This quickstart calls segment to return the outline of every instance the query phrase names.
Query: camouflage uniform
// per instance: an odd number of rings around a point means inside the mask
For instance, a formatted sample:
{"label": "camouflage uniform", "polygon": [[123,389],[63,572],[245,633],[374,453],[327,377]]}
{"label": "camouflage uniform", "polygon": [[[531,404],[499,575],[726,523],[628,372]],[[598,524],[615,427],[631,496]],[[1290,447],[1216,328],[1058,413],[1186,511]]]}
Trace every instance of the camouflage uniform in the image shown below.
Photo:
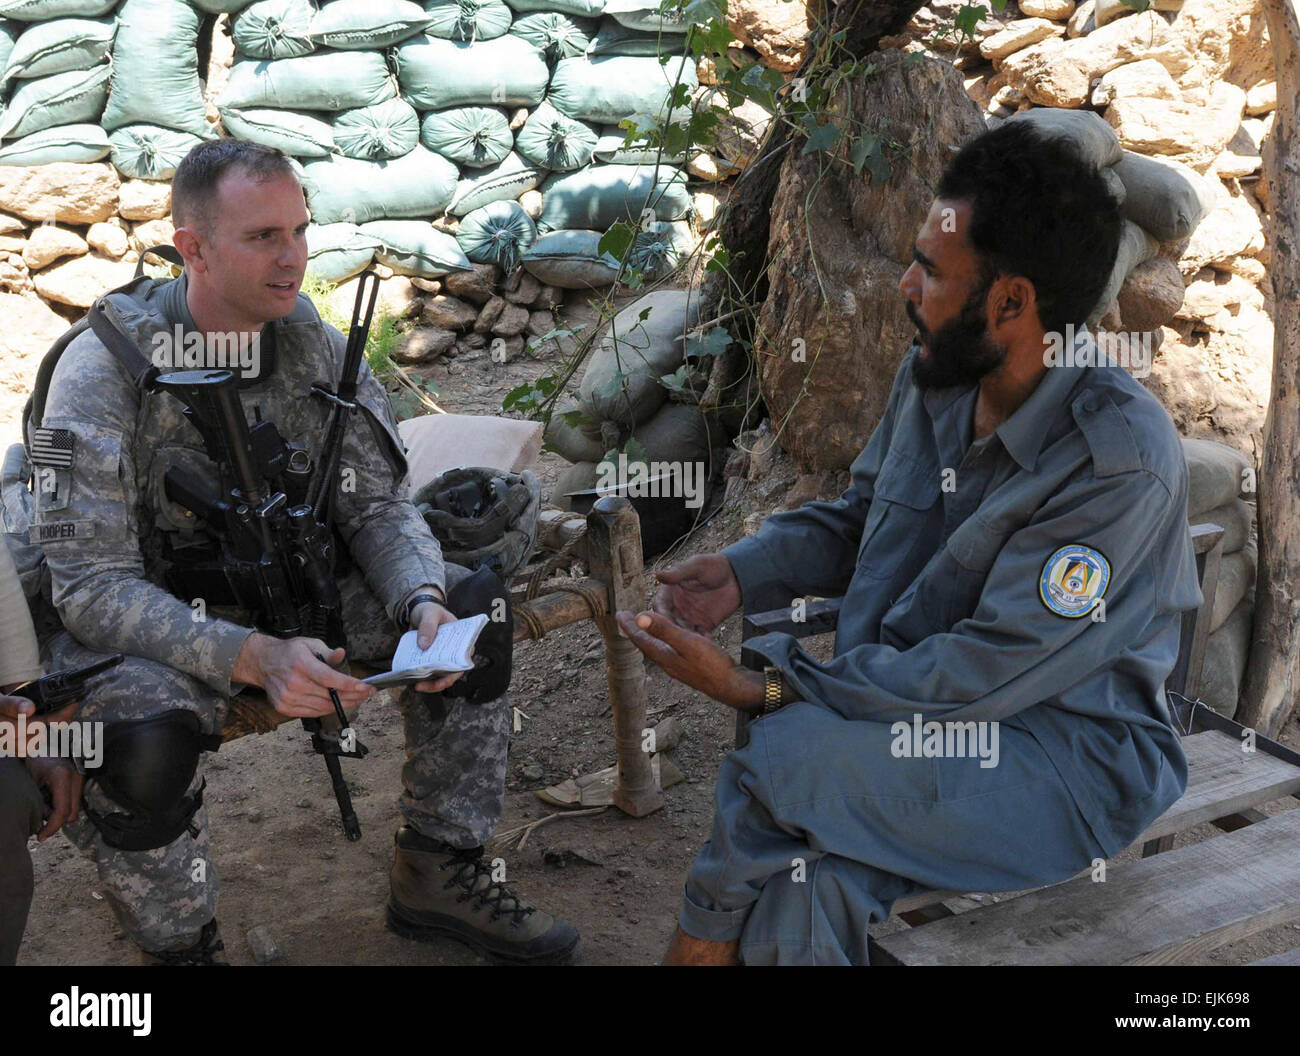
{"label": "camouflage uniform", "polygon": [[[215,482],[216,473],[179,400],[165,392],[141,393],[92,332],[69,345],[53,376],[42,427],[69,431],[74,441],[73,464],[38,489],[38,524],[63,524],[62,538],[42,542],[52,575],[53,601],[66,628],[45,645],[50,670],[83,665],[104,652],[125,652],[129,659],[93,683],[79,717],[112,721],[148,718],[173,708],[193,711],[205,734],[220,732],[231,695],[244,688],[230,680],[251,621],[242,611],[208,605],[205,614],[164,588],[164,538],[175,548],[204,541],[203,529],[163,493],[165,471],[177,465]],[[359,570],[341,578],[350,659],[388,662],[397,641],[395,618],[416,587],[427,584],[447,589],[468,572],[443,563],[438,543],[408,499],[409,482],[404,454],[385,392],[363,362],[355,411],[347,427],[335,506],[337,528]],[[503,802],[509,706],[505,697],[480,707],[433,707],[409,689],[400,698],[407,744],[400,811],[419,832],[461,848],[480,845],[497,825]],[[165,848],[134,853],[110,848],[87,819],[67,827],[71,839],[96,860],[102,882],[124,930],[146,950],[188,941],[213,916],[218,884],[208,853],[207,811],[201,807],[187,833]],[[346,338],[321,322],[305,297],[291,315],[270,325],[274,342],[262,341],[261,375],[239,390],[249,419],[274,421],[284,438],[302,443],[318,459],[331,405],[309,393],[313,383],[334,390],[341,374]],[[116,312],[118,325],[152,358],[157,334],[195,328],[185,302],[186,278],[150,290],[143,304]],[[85,797],[93,809],[119,810],[90,782]]]}

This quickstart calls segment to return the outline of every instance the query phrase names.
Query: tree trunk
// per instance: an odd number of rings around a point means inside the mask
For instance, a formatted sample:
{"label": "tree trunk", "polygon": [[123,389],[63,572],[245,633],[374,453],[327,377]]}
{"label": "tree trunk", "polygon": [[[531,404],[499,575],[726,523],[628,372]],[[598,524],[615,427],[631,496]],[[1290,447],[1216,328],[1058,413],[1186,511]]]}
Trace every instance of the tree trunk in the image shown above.
{"label": "tree trunk", "polygon": [[1262,0],[1271,40],[1277,82],[1277,107],[1266,166],[1271,208],[1272,263],[1270,268],[1275,308],[1275,336],[1271,399],[1266,422],[1258,495],[1259,531],[1257,591],[1251,649],[1237,721],[1276,738],[1293,710],[1300,687],[1300,392],[1300,262],[1296,241],[1300,220],[1300,142],[1297,138],[1297,117],[1300,113],[1300,17],[1295,0]]}

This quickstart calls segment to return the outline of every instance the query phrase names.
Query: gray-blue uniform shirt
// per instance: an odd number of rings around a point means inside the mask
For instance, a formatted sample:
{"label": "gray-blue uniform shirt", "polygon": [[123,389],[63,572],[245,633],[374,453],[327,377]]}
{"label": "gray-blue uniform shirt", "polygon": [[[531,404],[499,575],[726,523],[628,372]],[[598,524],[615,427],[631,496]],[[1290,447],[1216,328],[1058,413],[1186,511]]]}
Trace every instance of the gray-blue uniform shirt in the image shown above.
{"label": "gray-blue uniform shirt", "polygon": [[1186,509],[1189,477],[1176,429],[1159,403],[1119,366],[1050,366],[1033,394],[993,433],[971,443],[977,386],[920,390],[911,379],[915,347],[903,358],[883,418],[851,468],[852,483],[837,502],[813,502],[767,519],[759,533],[725,549],[749,612],[782,607],[797,595],[844,596],[832,662],[817,663],[787,634],[765,634],[746,643],[784,673],[800,697],[853,720],[996,721],[1024,729],[1043,747],[1108,856],[1121,850],[1183,793],[1188,766],[1164,704],[1163,685],[1177,658],[1181,613],[1201,604]]}

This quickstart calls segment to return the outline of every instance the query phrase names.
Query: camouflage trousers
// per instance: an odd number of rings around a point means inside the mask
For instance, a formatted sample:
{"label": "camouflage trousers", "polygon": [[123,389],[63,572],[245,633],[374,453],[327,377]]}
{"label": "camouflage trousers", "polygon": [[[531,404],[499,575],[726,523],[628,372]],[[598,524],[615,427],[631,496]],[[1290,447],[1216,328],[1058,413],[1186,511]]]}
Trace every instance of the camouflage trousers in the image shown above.
{"label": "camouflage trousers", "polygon": [[[503,808],[510,707],[507,696],[478,706],[431,698],[407,688],[399,696],[406,746],[399,810],[408,823],[425,835],[465,849],[483,843],[495,828]],[[144,950],[158,950],[186,944],[214,917],[220,879],[210,856],[208,810],[204,805],[194,816],[190,830],[162,849],[131,852],[109,847],[85,815],[63,829],[75,845],[96,862],[102,889],[124,931]],[[218,733],[225,721],[229,702],[208,686],[179,671],[139,657],[131,657],[96,680],[85,697],[78,719],[109,722],[149,718],[179,708],[197,714],[203,734]],[[382,606],[356,573],[340,580],[349,659],[387,666],[399,637]],[[46,644],[47,671],[83,666],[103,655],[86,649],[64,630]],[[85,801],[98,812],[121,811],[93,781],[86,782]],[[469,574],[467,569],[448,563],[445,582],[448,590]],[[202,759],[189,793],[196,792],[203,778]]]}

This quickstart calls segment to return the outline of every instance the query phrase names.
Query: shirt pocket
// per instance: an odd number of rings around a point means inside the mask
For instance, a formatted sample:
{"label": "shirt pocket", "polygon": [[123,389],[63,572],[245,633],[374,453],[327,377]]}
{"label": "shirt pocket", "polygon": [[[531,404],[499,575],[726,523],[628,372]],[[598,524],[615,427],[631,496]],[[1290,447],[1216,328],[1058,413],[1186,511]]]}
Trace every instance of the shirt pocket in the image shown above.
{"label": "shirt pocket", "polygon": [[982,596],[992,567],[1013,531],[992,526],[975,513],[954,530],[941,551],[921,602],[925,609],[940,629],[946,631],[962,620],[973,616]]}
{"label": "shirt pocket", "polygon": [[923,529],[940,494],[937,467],[925,465],[897,451],[891,451],[886,457],[877,476],[858,554],[857,572],[869,578],[881,580],[892,578],[902,569],[910,566],[925,535]]}

